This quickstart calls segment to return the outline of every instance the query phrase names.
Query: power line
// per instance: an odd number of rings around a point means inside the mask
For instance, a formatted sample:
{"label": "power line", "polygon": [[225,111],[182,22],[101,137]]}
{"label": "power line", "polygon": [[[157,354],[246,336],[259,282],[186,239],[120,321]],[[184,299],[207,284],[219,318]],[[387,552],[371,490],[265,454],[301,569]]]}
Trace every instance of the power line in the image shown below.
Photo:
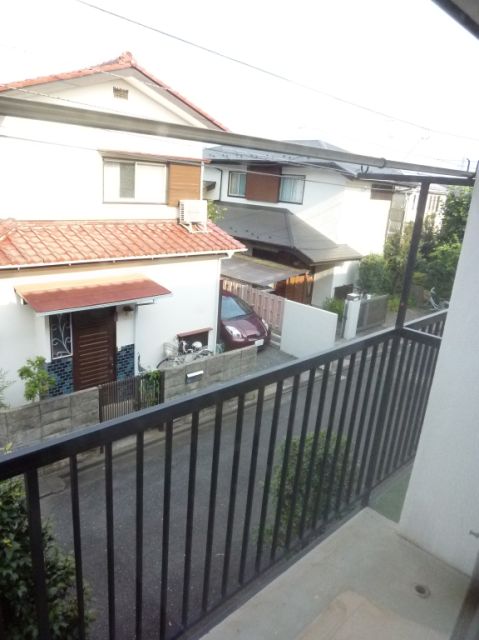
{"label": "power line", "polygon": [[287,77],[274,71],[260,67],[251,63],[247,62],[176,35],[170,33],[142,22],[115,12],[82,0],[72,0],[72,1],[90,8],[151,31],[227,60],[282,81],[327,97],[334,100],[342,103],[368,112],[381,117],[393,120],[424,130],[447,136],[470,141],[479,142],[479,138],[471,137],[465,135],[443,130],[437,129],[386,113],[341,97],[323,90]]}
{"label": "power line", "polygon": [[[100,110],[100,107],[92,103],[88,103],[49,94],[42,93],[31,89],[21,88],[13,88],[12,91],[18,91],[42,97],[44,97],[81,106],[94,107]],[[125,80],[125,76],[111,71],[98,70],[103,75],[113,77],[117,79]],[[432,155],[423,154],[420,156],[432,160],[437,160],[443,162],[451,162],[451,158],[440,158]],[[158,89],[159,85],[142,77],[142,83],[155,89]],[[128,114],[135,117],[135,113],[120,111],[111,108],[109,111],[122,115]],[[454,164],[459,168],[463,167],[465,161],[453,160]],[[0,43],[0,47],[14,49],[18,49],[18,47],[6,45]],[[390,149],[387,145],[375,143],[375,145],[384,149]],[[479,138],[467,138],[464,136],[458,136],[473,141],[479,141]],[[23,52],[35,55],[31,50],[26,49],[22,49]],[[57,79],[57,82],[69,82],[65,79]],[[357,140],[361,138],[358,137],[348,136]],[[87,3],[83,3],[94,8],[94,6]],[[420,139],[416,144],[420,144]],[[427,130],[434,131],[432,128]],[[82,0],[73,0],[80,2]],[[104,10],[98,7],[100,11]],[[414,125],[421,128],[420,125]],[[195,47],[194,43],[190,43]],[[147,28],[151,28],[144,25]]]}

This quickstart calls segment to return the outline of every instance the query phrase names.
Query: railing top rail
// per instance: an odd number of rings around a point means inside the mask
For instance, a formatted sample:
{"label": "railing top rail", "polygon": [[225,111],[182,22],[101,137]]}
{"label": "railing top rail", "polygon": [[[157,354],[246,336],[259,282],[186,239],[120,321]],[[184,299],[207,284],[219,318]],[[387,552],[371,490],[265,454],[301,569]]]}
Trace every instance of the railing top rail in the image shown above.
{"label": "railing top rail", "polygon": [[417,329],[434,323],[446,319],[447,315],[447,310],[441,310],[422,317],[418,319],[406,322],[404,326],[411,329]]}
{"label": "railing top rail", "polygon": [[388,329],[349,342],[343,346],[273,367],[262,372],[249,375],[235,381],[214,385],[205,390],[193,393],[181,399],[173,399],[158,406],[145,409],[134,413],[80,429],[72,433],[0,456],[0,481],[24,473],[29,470],[45,466],[85,451],[131,436],[175,419],[189,415],[194,412],[248,393],[258,389],[350,355],[364,348],[385,342],[396,334],[395,329]]}

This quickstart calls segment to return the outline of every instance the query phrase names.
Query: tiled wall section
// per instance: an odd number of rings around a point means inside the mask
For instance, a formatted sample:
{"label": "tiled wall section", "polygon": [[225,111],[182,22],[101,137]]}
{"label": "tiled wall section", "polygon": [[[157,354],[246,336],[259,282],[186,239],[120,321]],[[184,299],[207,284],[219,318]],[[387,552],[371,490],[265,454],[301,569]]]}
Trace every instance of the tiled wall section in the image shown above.
{"label": "tiled wall section", "polygon": [[49,396],[57,396],[74,392],[73,391],[73,372],[72,357],[67,357],[54,360],[47,364],[48,373],[52,374],[56,379],[56,383],[49,391]]}
{"label": "tiled wall section", "polygon": [[117,376],[117,380],[133,377],[134,375],[134,344],[122,346],[117,353],[116,362]]}

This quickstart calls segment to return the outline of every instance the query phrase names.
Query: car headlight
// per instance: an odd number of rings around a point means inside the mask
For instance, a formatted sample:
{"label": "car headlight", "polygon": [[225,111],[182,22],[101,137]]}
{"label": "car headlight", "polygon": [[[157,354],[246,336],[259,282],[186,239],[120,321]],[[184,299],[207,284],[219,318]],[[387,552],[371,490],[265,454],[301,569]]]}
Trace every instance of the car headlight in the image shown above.
{"label": "car headlight", "polygon": [[269,331],[269,326],[268,322],[263,319],[261,319],[261,321],[264,327],[267,332]]}
{"label": "car headlight", "polygon": [[233,326],[228,325],[224,327],[234,340],[235,339],[240,339],[243,337],[241,333],[237,328]]}

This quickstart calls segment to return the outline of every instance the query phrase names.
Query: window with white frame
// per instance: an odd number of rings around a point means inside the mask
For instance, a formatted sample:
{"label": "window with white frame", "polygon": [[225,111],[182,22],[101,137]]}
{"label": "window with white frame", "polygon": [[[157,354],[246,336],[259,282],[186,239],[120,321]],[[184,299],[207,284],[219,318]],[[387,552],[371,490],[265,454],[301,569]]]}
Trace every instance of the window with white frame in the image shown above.
{"label": "window with white frame", "polygon": [[162,204],[166,202],[167,174],[167,169],[165,164],[139,162],[137,161],[104,159],[104,165],[103,198],[105,202],[126,202]]}
{"label": "window with white frame", "polygon": [[302,204],[304,192],[305,176],[283,175],[281,176],[280,185],[279,200],[283,202]]}
{"label": "window with white frame", "polygon": [[229,171],[228,196],[245,197],[246,189],[246,172]]}
{"label": "window with white frame", "polygon": [[71,314],[67,313],[63,314],[50,315],[50,334],[51,356],[52,360],[65,357],[72,355],[72,339]]}

